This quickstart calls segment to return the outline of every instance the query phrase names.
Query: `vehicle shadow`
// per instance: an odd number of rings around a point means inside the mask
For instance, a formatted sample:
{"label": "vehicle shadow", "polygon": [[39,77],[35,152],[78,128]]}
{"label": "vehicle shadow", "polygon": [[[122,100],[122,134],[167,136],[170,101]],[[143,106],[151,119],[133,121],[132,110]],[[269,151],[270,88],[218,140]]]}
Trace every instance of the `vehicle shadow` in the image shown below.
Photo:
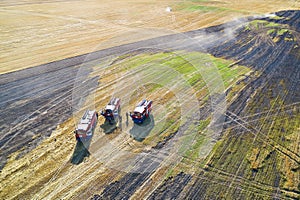
{"label": "vehicle shadow", "polygon": [[90,140],[84,141],[77,141],[73,154],[71,158],[71,163],[74,164],[78,165],[79,164],[83,161],[85,157],[89,157],[90,153],[88,149],[89,149],[91,141],[91,138]]}
{"label": "vehicle shadow", "polygon": [[137,141],[142,142],[149,134],[154,127],[155,123],[153,115],[150,114],[150,116],[144,120],[145,121],[141,124],[135,124],[135,122],[132,128],[131,128],[129,132],[131,137],[132,137]]}
{"label": "vehicle shadow", "polygon": [[115,122],[114,121],[111,125],[107,119],[106,119],[104,123],[100,125],[100,129],[101,127],[103,131],[106,135],[107,134],[114,132],[114,130],[118,129],[117,128],[117,123]]}

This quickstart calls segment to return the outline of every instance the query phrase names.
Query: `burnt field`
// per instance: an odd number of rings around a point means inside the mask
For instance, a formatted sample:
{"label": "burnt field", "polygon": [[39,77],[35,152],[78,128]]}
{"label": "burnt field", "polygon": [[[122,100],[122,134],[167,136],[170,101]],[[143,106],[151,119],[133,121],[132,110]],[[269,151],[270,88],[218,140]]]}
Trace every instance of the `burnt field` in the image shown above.
{"label": "burnt field", "polygon": [[[259,76],[250,75],[235,84],[243,85],[243,89],[236,93],[237,97],[229,106],[226,112],[226,119],[224,123],[223,136],[220,145],[206,162],[205,167],[201,168],[199,163],[191,163],[199,167],[199,171],[194,174],[185,174],[181,172],[165,181],[151,193],[148,199],[178,198],[183,199],[217,199],[221,198],[244,199],[298,199],[300,194],[299,169],[300,164],[299,143],[299,124],[300,80],[299,45],[300,11],[284,11],[276,13],[276,18],[262,18],[253,20],[245,27],[238,29],[234,38],[228,41],[216,40],[206,51],[217,57],[236,60],[236,64],[248,66],[258,72]],[[134,180],[125,178],[118,181],[118,185],[126,185],[123,191],[122,187],[112,188],[117,186],[113,183],[104,190],[101,196],[96,195],[93,199],[101,199],[107,197],[111,199],[122,199],[130,184],[139,187],[136,181],[143,183],[143,178]],[[207,32],[224,31],[223,25],[206,29]],[[234,88],[229,88],[226,92],[230,91]],[[180,166],[176,170],[181,171]],[[114,194],[119,196],[109,196]]]}
{"label": "burnt field", "polygon": [[[299,49],[300,31],[300,10],[290,10],[264,16],[244,18],[220,25],[179,34],[175,34],[120,46],[66,59],[11,73],[0,75],[0,108],[1,179],[0,198],[46,198],[136,199],[298,199],[300,194],[300,150],[299,113],[300,93],[299,83],[300,77],[300,53]],[[100,120],[92,144],[88,148],[88,156],[75,164],[70,161],[74,158],[75,139],[72,132],[81,108],[91,108],[86,103],[93,93],[93,108],[98,111],[105,103],[110,96],[110,91],[124,99],[122,129],[113,130],[111,134],[105,134],[100,125],[104,122]],[[126,121],[125,112],[135,105],[137,97],[151,97],[157,106],[148,125],[146,133]],[[210,76],[200,68],[194,63],[199,63],[207,68],[213,63],[219,71],[218,75],[222,78],[222,87]],[[128,136],[133,132],[146,135],[142,142],[136,141]],[[182,76],[189,83],[187,88],[180,85]],[[154,68],[158,65],[168,67],[163,70]],[[20,175],[20,179],[14,179],[15,175]],[[226,101],[227,107],[219,102]],[[11,188],[17,191],[11,195]],[[109,149],[107,143],[112,144]]]}
{"label": "burnt field", "polygon": [[[245,198],[261,198],[263,191],[270,198],[299,198],[299,182],[292,184],[293,180],[299,179],[299,102],[300,98],[299,83],[299,31],[299,11],[288,11],[276,13],[281,19],[262,18],[261,21],[253,21],[246,27],[239,30],[234,40],[224,42],[209,49],[210,54],[236,60],[241,64],[251,67],[262,74],[258,77],[249,77],[243,82],[237,83],[246,85],[240,92],[236,100],[232,102],[227,111],[224,132],[226,136],[219,149],[211,158],[204,171],[196,178],[192,187],[188,189],[187,196],[192,198],[196,196],[214,198],[218,198],[220,194],[225,196],[229,194],[236,199]],[[284,26],[289,28],[280,33]],[[282,172],[292,171],[293,175]],[[221,176],[224,182],[218,183]],[[272,26],[267,25],[271,23],[279,24]],[[245,149],[254,148],[250,152]],[[221,193],[225,189],[227,193]],[[293,139],[288,137],[294,135]],[[220,176],[212,175],[216,173]]]}

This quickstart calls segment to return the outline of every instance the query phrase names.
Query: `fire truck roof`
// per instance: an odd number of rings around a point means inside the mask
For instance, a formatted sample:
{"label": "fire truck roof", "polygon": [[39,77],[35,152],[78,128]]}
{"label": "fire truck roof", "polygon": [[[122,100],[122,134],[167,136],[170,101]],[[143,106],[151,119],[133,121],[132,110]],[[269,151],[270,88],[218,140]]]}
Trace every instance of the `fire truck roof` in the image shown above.
{"label": "fire truck roof", "polygon": [[79,123],[77,127],[78,130],[86,130],[91,122],[94,114],[95,112],[94,110],[92,111],[87,110],[84,114]]}
{"label": "fire truck roof", "polygon": [[139,106],[135,108],[134,112],[143,113],[145,109],[145,106]]}
{"label": "fire truck roof", "polygon": [[152,101],[150,100],[142,100],[137,106],[134,111],[135,112],[143,113],[145,109]]}
{"label": "fire truck roof", "polygon": [[105,109],[107,110],[111,110],[114,111],[115,109],[115,105],[107,105]]}
{"label": "fire truck roof", "polygon": [[120,99],[118,98],[113,97],[108,104],[105,109],[107,110],[111,110],[114,111],[120,102]]}

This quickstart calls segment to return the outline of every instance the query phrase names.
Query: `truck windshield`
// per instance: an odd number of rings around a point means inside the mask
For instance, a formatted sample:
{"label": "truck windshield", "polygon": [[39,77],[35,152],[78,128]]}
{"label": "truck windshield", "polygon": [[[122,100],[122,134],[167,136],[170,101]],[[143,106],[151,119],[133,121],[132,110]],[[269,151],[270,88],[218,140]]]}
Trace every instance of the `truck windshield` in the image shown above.
{"label": "truck windshield", "polygon": [[108,114],[111,114],[112,112],[112,110],[108,109],[107,108],[105,112]]}
{"label": "truck windshield", "polygon": [[134,115],[139,116],[137,117],[141,116],[141,113],[137,112],[134,112]]}
{"label": "truck windshield", "polygon": [[87,131],[81,130],[77,130],[77,134],[85,134],[86,132]]}

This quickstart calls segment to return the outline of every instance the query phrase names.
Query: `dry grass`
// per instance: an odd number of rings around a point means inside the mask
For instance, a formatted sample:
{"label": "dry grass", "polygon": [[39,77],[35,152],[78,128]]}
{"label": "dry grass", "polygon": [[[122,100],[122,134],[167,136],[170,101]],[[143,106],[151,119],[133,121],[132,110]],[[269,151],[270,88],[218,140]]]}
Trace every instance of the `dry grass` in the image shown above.
{"label": "dry grass", "polygon": [[[0,47],[0,74],[18,70],[70,57],[121,44],[155,37],[173,32],[180,32],[197,29],[223,23],[239,17],[250,15],[263,14],[285,9],[292,9],[299,8],[299,1],[275,1],[269,0],[262,2],[257,0],[237,1],[233,0],[221,1],[184,1],[186,6],[182,7],[182,1],[175,2],[170,0],[138,1],[128,1],[124,0],[110,1],[106,0],[98,1],[94,0],[80,1],[54,1],[41,3],[41,1],[31,0],[25,0],[21,1],[2,1],[0,4]],[[209,11],[184,9],[188,7],[196,5],[221,8],[221,10],[214,10]],[[117,36],[128,35],[129,33],[133,36],[125,41],[119,41],[117,44],[110,41],[111,38]],[[173,6],[173,12],[166,12],[166,6]]]}

